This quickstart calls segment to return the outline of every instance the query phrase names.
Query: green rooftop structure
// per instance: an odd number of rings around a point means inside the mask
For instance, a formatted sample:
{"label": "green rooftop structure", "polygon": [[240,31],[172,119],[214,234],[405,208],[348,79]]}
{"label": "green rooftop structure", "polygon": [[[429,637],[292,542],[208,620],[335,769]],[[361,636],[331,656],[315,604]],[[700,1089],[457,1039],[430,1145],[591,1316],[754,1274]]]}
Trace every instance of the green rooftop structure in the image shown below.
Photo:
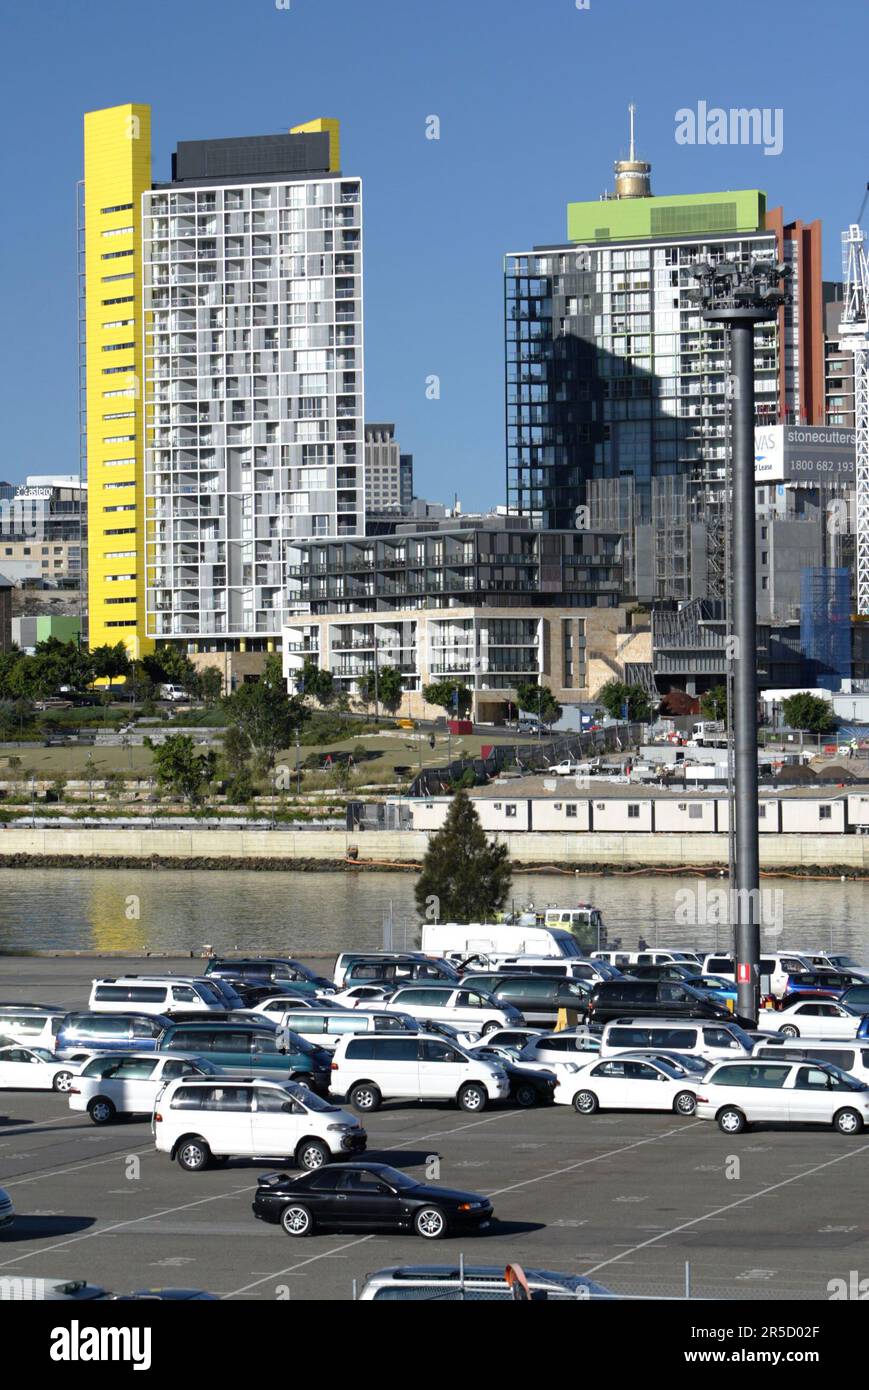
{"label": "green rooftop structure", "polygon": [[766,194],[759,190],[730,190],[720,192],[664,196],[628,197],[569,203],[567,210],[567,237],[569,241],[582,244],[634,241],[646,238],[690,236],[707,233],[751,233],[765,230]]}

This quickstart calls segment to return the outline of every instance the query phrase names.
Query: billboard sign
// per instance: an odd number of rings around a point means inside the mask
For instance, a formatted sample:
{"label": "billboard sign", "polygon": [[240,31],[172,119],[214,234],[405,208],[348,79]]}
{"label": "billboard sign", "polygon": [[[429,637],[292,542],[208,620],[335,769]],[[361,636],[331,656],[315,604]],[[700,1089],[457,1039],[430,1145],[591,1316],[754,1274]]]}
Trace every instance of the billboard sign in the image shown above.
{"label": "billboard sign", "polygon": [[822,426],[796,426],[778,425],[755,428],[755,483],[801,483],[808,486],[817,486],[824,483],[854,484],[855,475],[855,432],[851,429]]}

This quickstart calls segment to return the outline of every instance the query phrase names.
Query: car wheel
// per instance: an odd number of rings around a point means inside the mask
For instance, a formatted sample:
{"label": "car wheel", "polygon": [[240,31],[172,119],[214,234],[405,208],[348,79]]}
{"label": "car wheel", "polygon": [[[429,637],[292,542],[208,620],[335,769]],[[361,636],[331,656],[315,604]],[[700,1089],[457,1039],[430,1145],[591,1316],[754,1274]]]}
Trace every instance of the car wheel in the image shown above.
{"label": "car wheel", "polygon": [[378,1088],[370,1083],[360,1083],[352,1088],[349,1095],[350,1102],[355,1109],[364,1113],[369,1113],[377,1110],[380,1106],[382,1098]]}
{"label": "car wheel", "polygon": [[443,1237],[446,1233],[447,1227],[445,1216],[441,1209],[433,1206],[421,1208],[414,1217],[414,1228],[417,1234],[427,1239],[435,1239]]}
{"label": "car wheel", "polygon": [[738,1109],[734,1107],[728,1107],[719,1112],[717,1119],[720,1130],[726,1134],[733,1135],[740,1133],[746,1128],[746,1120],[744,1114]]}
{"label": "car wheel", "polygon": [[184,1141],[180,1144],[176,1155],[179,1166],[190,1172],[201,1171],[207,1167],[211,1158],[210,1150],[205,1142],[198,1138],[192,1138]]}
{"label": "car wheel", "polygon": [[281,1217],[281,1224],[284,1230],[289,1236],[302,1237],[309,1235],[313,1228],[313,1220],[310,1212],[307,1207],[297,1204],[290,1204],[284,1208]]}
{"label": "car wheel", "polygon": [[779,1029],[779,1033],[784,1037],[795,1038],[800,1036],[798,1028],[794,1025],[788,1024]]}
{"label": "car wheel", "polygon": [[683,1091],[678,1093],[675,1098],[673,1108],[676,1113],[680,1115],[689,1116],[694,1114],[696,1106],[696,1099],[694,1094],[689,1091]]}
{"label": "car wheel", "polygon": [[483,1036],[487,1036],[499,1030],[503,1026],[496,1021],[490,1020],[484,1024],[481,1031]]}
{"label": "car wheel", "polygon": [[586,1115],[590,1115],[596,1112],[599,1108],[599,1104],[596,1096],[593,1092],[586,1090],[580,1090],[574,1097],[573,1103],[575,1112]]}
{"label": "car wheel", "polygon": [[109,1123],[115,1118],[116,1108],[110,1100],[104,1097],[96,1097],[89,1102],[87,1109],[92,1122],[97,1125],[105,1125]]}
{"label": "car wheel", "polygon": [[331,1152],[325,1144],[315,1139],[310,1139],[302,1142],[298,1147],[295,1154],[297,1166],[306,1170],[311,1171],[318,1169],[330,1160]]}
{"label": "car wheel", "polygon": [[529,1108],[534,1106],[537,1101],[537,1096],[535,1088],[529,1083],[521,1083],[517,1085],[513,1098],[516,1104],[523,1108]]}
{"label": "car wheel", "polygon": [[307,1090],[311,1089],[309,1077],[305,1074],[293,1075],[290,1077],[290,1081],[302,1089]]}
{"label": "car wheel", "polygon": [[470,1083],[463,1086],[458,1093],[457,1100],[459,1107],[463,1110],[469,1112],[479,1112],[486,1108],[488,1095],[484,1087],[477,1083]]}
{"label": "car wheel", "polygon": [[863,1121],[858,1112],[852,1109],[845,1108],[837,1112],[834,1118],[834,1126],[840,1134],[851,1135],[860,1133],[863,1129]]}
{"label": "car wheel", "polygon": [[56,1092],[68,1092],[72,1086],[73,1074],[70,1072],[63,1071],[55,1074],[52,1085],[52,1089]]}

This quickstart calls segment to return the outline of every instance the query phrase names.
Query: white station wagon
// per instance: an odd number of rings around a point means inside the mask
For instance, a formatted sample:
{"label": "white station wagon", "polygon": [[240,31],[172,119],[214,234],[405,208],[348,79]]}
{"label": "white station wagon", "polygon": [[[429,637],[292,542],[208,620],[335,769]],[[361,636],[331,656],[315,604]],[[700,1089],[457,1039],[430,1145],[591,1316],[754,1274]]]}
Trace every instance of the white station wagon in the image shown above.
{"label": "white station wagon", "polygon": [[849,1040],[856,1037],[863,1018],[832,1001],[816,1000],[800,1000],[780,1010],[761,1009],[759,1014],[758,1026],[761,1031],[781,1034],[786,1037],[796,1038],[800,1037]]}
{"label": "white station wagon", "polygon": [[95,1125],[108,1125],[119,1115],[152,1113],[157,1093],[170,1081],[183,1076],[204,1076],[220,1074],[220,1069],[207,1059],[172,1053],[156,1053],[102,1054],[85,1063],[69,1088],[69,1106],[72,1111],[86,1111]]}
{"label": "white station wagon", "polygon": [[387,1010],[408,1014],[416,1018],[443,1022],[475,1034],[487,1034],[499,1028],[525,1023],[521,1011],[504,1001],[495,999],[484,991],[468,987],[427,984],[411,984],[398,988],[383,1008]]}
{"label": "white station wagon", "polygon": [[25,1090],[33,1089],[63,1092],[69,1091],[80,1064],[62,1062],[51,1052],[44,1048],[27,1047],[23,1042],[0,1047],[0,1089]]}
{"label": "white station wagon", "polygon": [[869,1086],[835,1066],[821,1062],[755,1061],[724,1062],[717,1064],[697,1086],[696,1116],[702,1119],[715,1119],[724,1134],[736,1135],[755,1122],[827,1124],[847,1135],[860,1133],[869,1117]]}

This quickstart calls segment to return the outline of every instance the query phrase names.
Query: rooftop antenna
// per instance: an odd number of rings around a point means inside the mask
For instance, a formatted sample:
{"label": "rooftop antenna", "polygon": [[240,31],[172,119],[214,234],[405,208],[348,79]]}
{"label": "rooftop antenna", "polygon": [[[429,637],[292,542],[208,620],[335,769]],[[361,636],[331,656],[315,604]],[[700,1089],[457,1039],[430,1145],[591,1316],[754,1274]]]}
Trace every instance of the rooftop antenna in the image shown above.
{"label": "rooftop antenna", "polygon": [[651,186],[650,182],[651,164],[636,158],[635,145],[635,121],[636,107],[634,103],[629,103],[629,122],[630,136],[629,155],[627,160],[618,160],[615,164],[615,195],[616,199],[651,197]]}

